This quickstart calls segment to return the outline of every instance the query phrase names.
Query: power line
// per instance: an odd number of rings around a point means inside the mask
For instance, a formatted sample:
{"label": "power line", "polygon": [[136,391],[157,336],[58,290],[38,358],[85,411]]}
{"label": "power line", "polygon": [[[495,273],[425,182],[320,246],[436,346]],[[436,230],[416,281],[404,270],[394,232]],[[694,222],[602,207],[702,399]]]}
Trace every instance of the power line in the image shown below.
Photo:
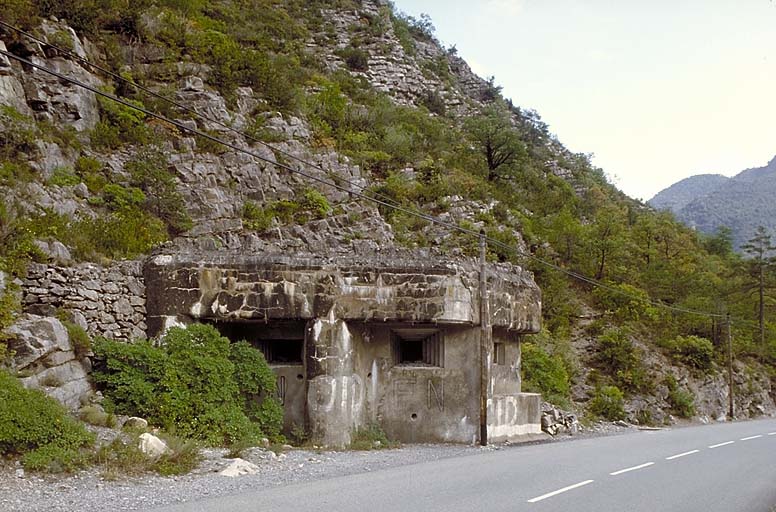
{"label": "power line", "polygon": [[[8,51],[0,50],[0,53],[19,62],[87,90],[105,98],[177,127],[184,132],[189,132],[229,148],[304,177],[315,182],[328,186],[377,204],[424,220],[437,225],[472,236],[485,239],[489,244],[509,250],[522,257],[527,258],[583,282],[653,306],[676,312],[711,318],[724,318],[725,315],[706,312],[673,306],[654,299],[645,299],[570,270],[504,243],[471,229],[448,222],[416,210],[399,205],[390,203],[363,192],[367,188],[342,179],[359,190],[355,191],[292,167],[286,164],[268,158],[197,129],[188,127],[182,123],[137,105],[78,80],[31,61]],[[198,117],[205,118],[195,111],[194,111]],[[1,22],[5,27],[7,23]]]}
{"label": "power line", "polygon": [[[291,159],[325,173],[330,172],[318,165],[282,149],[274,146],[258,138],[214,118],[201,113],[196,110],[182,103],[139,84],[133,80],[94,63],[72,51],[46,41],[20,28],[0,20],[0,25],[16,32],[34,41],[52,48],[58,52],[82,63],[89,67],[100,71],[114,79],[130,85],[136,89],[158,99],[166,102],[188,113],[225,129]],[[361,189],[362,191],[367,189],[354,182],[343,178],[337,178],[340,181]],[[384,201],[399,204],[388,196],[374,192],[375,195],[381,197]]]}

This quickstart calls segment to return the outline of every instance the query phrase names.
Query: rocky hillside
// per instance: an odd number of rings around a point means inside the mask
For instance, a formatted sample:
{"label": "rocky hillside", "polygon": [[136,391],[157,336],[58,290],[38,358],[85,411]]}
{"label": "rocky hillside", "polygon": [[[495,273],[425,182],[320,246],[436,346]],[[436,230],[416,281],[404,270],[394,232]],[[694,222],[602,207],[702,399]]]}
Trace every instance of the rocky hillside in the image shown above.
{"label": "rocky hillside", "polygon": [[[3,328],[21,324],[5,336],[13,351],[35,348],[11,335],[58,316],[94,335],[129,340],[143,333],[145,302],[138,266],[153,252],[194,254],[205,251],[312,255],[322,259],[363,257],[466,260],[478,256],[477,240],[466,233],[486,231],[489,260],[530,269],[543,291],[544,332],[524,342],[524,386],[561,405],[599,416],[651,423],[671,422],[678,417],[724,418],[726,404],[720,324],[716,318],[678,315],[680,308],[718,312],[720,302],[743,320],[736,329],[738,408],[746,416],[775,411],[767,366],[776,358],[776,345],[769,335],[767,347],[754,347],[749,297],[736,291],[746,277],[736,273],[736,256],[615,190],[585,156],[569,152],[536,114],[503,97],[495,82],[477,77],[454,50],[441,47],[428,20],[406,17],[381,0],[241,3],[150,1],[138,7],[112,1],[100,12],[41,2],[21,3],[3,14],[3,21],[33,33],[34,39],[7,26],[0,31],[0,49],[24,60],[0,57],[0,168],[3,299],[13,313],[2,317]],[[24,367],[53,368],[63,351],[89,369],[89,350],[77,353],[58,340],[59,349],[41,353]],[[120,103],[47,71],[53,71],[125,101]]]}
{"label": "rocky hillside", "polygon": [[731,178],[727,178],[719,175],[698,175],[683,180],[662,191],[648,202],[656,208],[670,210],[684,223],[706,234],[713,234],[721,227],[729,227],[732,232],[734,246],[736,250],[754,236],[756,228],[762,224],[771,234],[776,228],[776,208],[772,200],[776,187],[776,157],[763,167],[748,169]]}

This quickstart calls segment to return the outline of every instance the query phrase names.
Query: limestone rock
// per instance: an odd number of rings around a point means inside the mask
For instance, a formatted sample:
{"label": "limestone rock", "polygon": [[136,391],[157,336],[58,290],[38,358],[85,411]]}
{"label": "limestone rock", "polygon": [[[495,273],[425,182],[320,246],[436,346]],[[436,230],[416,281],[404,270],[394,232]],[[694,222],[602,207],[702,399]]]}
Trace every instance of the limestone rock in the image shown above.
{"label": "limestone rock", "polygon": [[205,87],[202,78],[195,76],[186,76],[181,81],[181,85],[180,89],[183,91],[192,92],[205,92]]}
{"label": "limestone rock", "polygon": [[170,449],[164,441],[150,433],[144,433],[139,436],[139,449],[147,456],[151,458],[157,458],[171,452]]}
{"label": "limestone rock", "polygon": [[56,240],[47,241],[41,240],[36,240],[34,243],[49,259],[58,263],[66,263],[72,261],[72,257],[68,248],[60,242]]}
{"label": "limestone rock", "polygon": [[252,474],[256,474],[259,470],[258,466],[241,458],[236,458],[223,470],[219,473],[223,476],[234,477]]}
{"label": "limestone rock", "polygon": [[7,331],[10,336],[9,348],[15,352],[14,364],[17,369],[22,369],[26,368],[36,361],[55,351],[72,351],[67,331],[61,322],[55,318],[27,314],[20,317]]}
{"label": "limestone rock", "polygon": [[[14,74],[14,70],[8,58],[4,55],[0,55],[0,105],[6,105],[12,107],[23,115],[31,115],[32,113],[26,102],[23,86],[21,82]],[[6,50],[5,42],[0,41],[0,50]]]}

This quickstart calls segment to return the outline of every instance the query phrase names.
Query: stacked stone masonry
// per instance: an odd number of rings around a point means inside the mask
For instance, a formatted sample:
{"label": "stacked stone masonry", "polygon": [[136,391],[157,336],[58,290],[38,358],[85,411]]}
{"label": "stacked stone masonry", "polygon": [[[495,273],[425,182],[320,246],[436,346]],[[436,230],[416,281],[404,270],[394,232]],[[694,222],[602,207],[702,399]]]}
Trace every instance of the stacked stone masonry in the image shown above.
{"label": "stacked stone masonry", "polygon": [[108,267],[91,264],[81,264],[70,267],[64,267],[35,264],[30,266],[27,277],[23,283],[23,307],[26,312],[52,317],[58,310],[66,310],[77,320],[82,317],[89,334],[120,340],[129,340],[146,336],[146,290],[143,278],[141,261],[116,262]]}

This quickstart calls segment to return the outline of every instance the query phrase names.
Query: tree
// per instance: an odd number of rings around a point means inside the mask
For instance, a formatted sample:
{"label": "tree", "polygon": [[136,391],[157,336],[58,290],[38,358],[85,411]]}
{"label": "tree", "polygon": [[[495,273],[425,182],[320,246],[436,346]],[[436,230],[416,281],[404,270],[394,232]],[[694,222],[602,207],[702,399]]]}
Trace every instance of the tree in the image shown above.
{"label": "tree", "polygon": [[776,248],[771,242],[771,236],[763,226],[757,226],[754,237],[740,247],[749,255],[753,257],[748,263],[749,274],[756,281],[753,287],[757,289],[759,298],[758,303],[758,321],[761,351],[765,349],[765,330],[764,305],[766,289],[770,287],[766,285],[766,275],[773,271],[776,261],[773,257],[768,255]]}
{"label": "tree", "polygon": [[513,172],[516,165],[527,158],[526,146],[521,140],[519,133],[512,124],[509,112],[500,104],[495,104],[485,108],[481,114],[468,119],[465,123],[465,128],[480,153],[485,157],[487,168],[487,181],[493,181],[507,176]]}

